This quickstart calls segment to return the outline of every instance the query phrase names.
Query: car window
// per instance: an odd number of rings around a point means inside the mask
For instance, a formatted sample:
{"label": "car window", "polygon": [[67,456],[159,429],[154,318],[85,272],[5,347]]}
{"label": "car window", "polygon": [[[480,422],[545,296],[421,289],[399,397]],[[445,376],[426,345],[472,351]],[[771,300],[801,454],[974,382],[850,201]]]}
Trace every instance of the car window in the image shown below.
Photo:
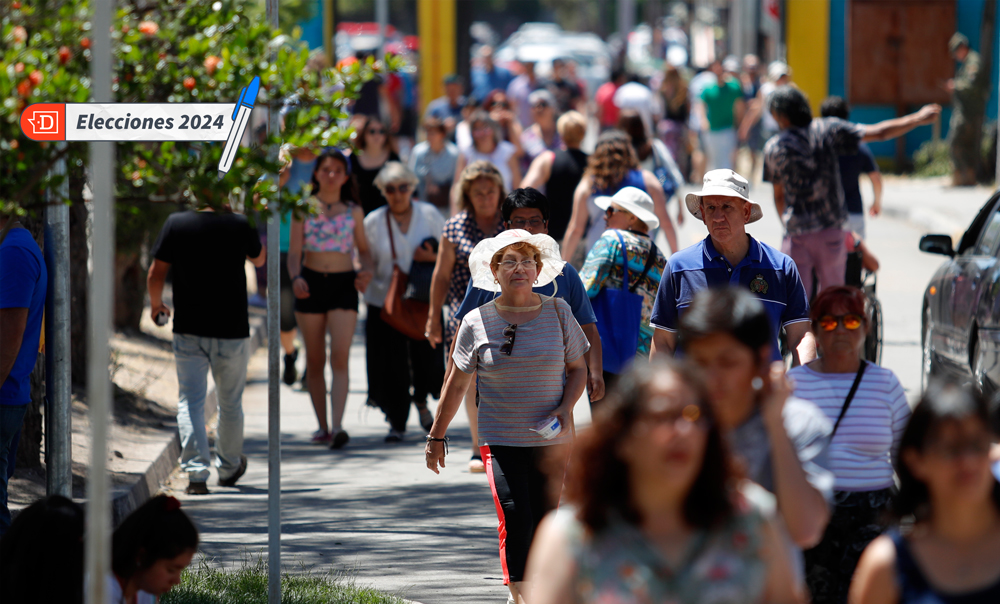
{"label": "car window", "polygon": [[998,197],[1000,197],[1000,193],[993,196],[981,209],[979,213],[963,236],[956,251],[957,254],[962,254],[966,252],[975,252],[977,243],[980,239],[980,235],[989,221],[998,209]]}
{"label": "car window", "polygon": [[975,255],[985,256],[992,255],[996,249],[998,241],[1000,241],[1000,208],[997,211],[993,212],[983,230],[983,233],[976,247]]}

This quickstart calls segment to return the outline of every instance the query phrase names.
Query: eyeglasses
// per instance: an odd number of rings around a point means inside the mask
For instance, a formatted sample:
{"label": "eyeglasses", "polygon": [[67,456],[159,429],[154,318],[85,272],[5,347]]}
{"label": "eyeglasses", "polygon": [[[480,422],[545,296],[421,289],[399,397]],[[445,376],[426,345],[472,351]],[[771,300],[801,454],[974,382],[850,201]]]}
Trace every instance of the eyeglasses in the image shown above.
{"label": "eyeglasses", "polygon": [[847,330],[852,331],[856,330],[862,326],[863,320],[861,316],[852,313],[839,316],[829,315],[825,315],[819,318],[817,323],[822,330],[826,332],[831,332],[837,329],[838,324],[842,324]]}
{"label": "eyeglasses", "polygon": [[500,352],[509,356],[511,355],[516,335],[517,324],[510,324],[503,330],[502,334],[506,339],[504,343],[500,347]]}
{"label": "eyeglasses", "polygon": [[526,271],[534,268],[536,264],[534,259],[526,259],[521,261],[507,260],[502,261],[499,263],[502,268],[508,271],[513,271],[519,266]]}
{"label": "eyeglasses", "polygon": [[660,411],[646,411],[640,415],[641,421],[650,427],[654,426],[669,425],[680,431],[685,431],[694,426],[701,426],[705,425],[705,417],[700,407],[695,404],[690,404],[680,409],[675,409]]}
{"label": "eyeglasses", "polygon": [[526,227],[530,227],[534,229],[542,228],[546,223],[545,219],[535,218],[528,220],[520,218],[514,220],[508,221],[509,228],[522,229],[526,229]]}
{"label": "eyeglasses", "polygon": [[401,194],[407,194],[410,190],[410,184],[390,185],[384,185],[384,192],[391,195],[396,193],[397,191]]}
{"label": "eyeglasses", "polygon": [[609,207],[605,211],[605,216],[610,219],[615,213],[627,213],[627,211],[619,208]]}
{"label": "eyeglasses", "polygon": [[510,105],[506,102],[496,102],[492,104],[491,109],[499,108],[502,109],[508,109]]}
{"label": "eyeglasses", "polygon": [[532,110],[533,109],[544,109],[549,107],[548,103],[544,101],[540,101],[531,105]]}
{"label": "eyeglasses", "polygon": [[948,461],[953,461],[967,455],[977,457],[982,457],[988,455],[991,447],[990,439],[979,439],[962,443],[936,443],[927,447],[931,452]]}

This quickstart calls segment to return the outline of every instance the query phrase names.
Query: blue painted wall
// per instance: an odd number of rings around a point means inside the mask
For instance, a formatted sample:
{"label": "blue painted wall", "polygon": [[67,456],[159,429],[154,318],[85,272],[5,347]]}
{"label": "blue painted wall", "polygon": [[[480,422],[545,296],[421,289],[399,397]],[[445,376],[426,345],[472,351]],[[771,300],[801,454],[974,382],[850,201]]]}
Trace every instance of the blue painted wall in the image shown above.
{"label": "blue painted wall", "polygon": [[319,48],[323,48],[323,5],[321,0],[315,0],[314,5],[314,18],[299,25],[302,27],[302,40],[306,42],[311,50]]}
{"label": "blue painted wall", "polygon": [[[829,95],[845,96],[847,76],[846,53],[846,22],[849,0],[830,0],[830,28]],[[980,25],[986,0],[956,0],[956,21],[958,30],[968,37],[973,48],[980,48]],[[1000,65],[1000,0],[993,0],[998,2],[998,20],[994,25],[993,56],[993,69],[990,100],[987,107],[987,120],[994,120],[997,116],[998,65]],[[895,108],[888,105],[864,105],[852,107],[851,120],[860,123],[872,123],[896,117]],[[931,137],[931,129],[923,126],[906,136],[907,155],[912,155],[920,145]],[[876,156],[891,158],[895,156],[895,141],[888,141],[869,145]],[[952,108],[945,106],[942,115],[942,137],[947,135]]]}

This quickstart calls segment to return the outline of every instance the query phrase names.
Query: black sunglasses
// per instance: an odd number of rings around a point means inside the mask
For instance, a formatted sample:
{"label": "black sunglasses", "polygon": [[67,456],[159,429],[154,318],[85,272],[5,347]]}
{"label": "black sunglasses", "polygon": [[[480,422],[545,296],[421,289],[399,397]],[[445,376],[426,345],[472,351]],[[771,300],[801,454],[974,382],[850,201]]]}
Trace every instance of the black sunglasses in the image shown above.
{"label": "black sunglasses", "polygon": [[511,355],[516,335],[517,324],[511,324],[503,330],[502,334],[506,339],[504,343],[500,347],[500,352],[509,356]]}
{"label": "black sunglasses", "polygon": [[390,194],[395,194],[397,191],[402,194],[408,193],[410,189],[410,185],[408,184],[393,185],[385,185],[384,188],[385,193]]}
{"label": "black sunglasses", "polygon": [[536,109],[541,109],[548,108],[549,106],[548,102],[543,101],[539,101],[531,105],[531,108]]}

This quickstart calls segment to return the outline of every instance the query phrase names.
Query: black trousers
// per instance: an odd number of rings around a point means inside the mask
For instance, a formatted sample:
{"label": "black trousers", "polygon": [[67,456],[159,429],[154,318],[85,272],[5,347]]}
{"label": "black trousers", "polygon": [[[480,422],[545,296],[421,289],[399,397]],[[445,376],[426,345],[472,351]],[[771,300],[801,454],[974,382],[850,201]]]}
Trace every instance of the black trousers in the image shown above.
{"label": "black trousers", "polygon": [[365,328],[366,336],[366,354],[369,400],[383,411],[391,428],[401,432],[405,431],[411,405],[411,401],[419,405],[425,404],[428,395],[439,398],[444,376],[444,357],[440,350],[434,350],[426,340],[419,341],[409,338],[396,330],[382,320],[380,307],[369,305]]}
{"label": "black trousers", "polygon": [[[553,487],[561,486],[561,476],[550,478],[543,465],[553,463],[545,457],[556,450],[552,447],[527,447],[486,445],[479,448],[485,464],[498,516],[499,549],[505,584],[523,581],[528,554],[537,527],[547,513],[555,509],[559,494]],[[550,480],[559,480],[559,485],[553,485]]]}

